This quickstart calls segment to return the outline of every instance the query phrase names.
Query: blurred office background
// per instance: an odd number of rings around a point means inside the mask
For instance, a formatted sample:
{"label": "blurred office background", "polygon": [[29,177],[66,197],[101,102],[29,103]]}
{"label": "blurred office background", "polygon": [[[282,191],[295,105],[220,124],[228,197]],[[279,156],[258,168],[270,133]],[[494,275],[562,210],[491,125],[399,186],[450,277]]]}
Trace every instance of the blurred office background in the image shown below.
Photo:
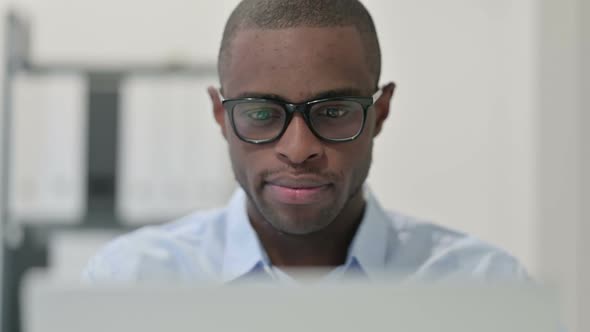
{"label": "blurred office background", "polygon": [[[149,1],[131,0],[0,0],[1,52],[7,55],[1,65],[3,162],[0,205],[3,270],[3,332],[18,331],[18,289],[22,276],[33,267],[43,267],[60,278],[76,280],[85,262],[100,245],[116,235],[143,225],[165,222],[195,209],[222,206],[235,187],[223,140],[213,120],[205,87],[217,84],[215,64],[223,24],[238,0],[210,1],[184,0]],[[590,331],[588,316],[590,287],[589,241],[590,187],[589,116],[590,1],[580,0],[364,0],[375,19],[383,50],[383,81],[394,80],[398,85],[390,118],[376,144],[375,158],[369,181],[384,206],[470,233],[505,249],[521,260],[535,279],[558,286],[562,298],[564,317],[570,331]]]}

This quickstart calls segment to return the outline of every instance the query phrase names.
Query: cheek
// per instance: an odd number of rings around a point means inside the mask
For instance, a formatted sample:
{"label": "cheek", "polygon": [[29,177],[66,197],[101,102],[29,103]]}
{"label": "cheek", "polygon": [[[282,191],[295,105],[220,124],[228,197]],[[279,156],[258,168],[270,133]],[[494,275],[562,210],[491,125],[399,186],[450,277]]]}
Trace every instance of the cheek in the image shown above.
{"label": "cheek", "polygon": [[267,147],[250,144],[242,141],[232,133],[231,135],[228,135],[228,140],[230,157],[235,176],[238,182],[244,186],[256,185],[257,177],[262,170],[266,169],[269,164],[272,164],[269,159],[269,155],[273,153],[269,151]]}
{"label": "cheek", "polygon": [[372,161],[372,140],[355,141],[355,143],[359,143],[355,147],[355,151],[350,158],[346,161],[347,163],[348,186],[349,186],[348,190],[352,193],[356,192],[363,184],[367,179]]}
{"label": "cheek", "polygon": [[244,142],[243,142],[235,135],[231,126],[226,126],[227,134],[226,138],[227,140],[229,154],[232,166],[236,180],[243,186],[247,185],[246,184],[246,171],[249,166],[250,162],[248,159],[248,154],[243,146]]}
{"label": "cheek", "polygon": [[362,136],[352,142],[337,144],[326,150],[327,159],[330,168],[339,172],[346,178],[355,177],[359,172],[362,173],[370,165],[372,142],[373,141]]}

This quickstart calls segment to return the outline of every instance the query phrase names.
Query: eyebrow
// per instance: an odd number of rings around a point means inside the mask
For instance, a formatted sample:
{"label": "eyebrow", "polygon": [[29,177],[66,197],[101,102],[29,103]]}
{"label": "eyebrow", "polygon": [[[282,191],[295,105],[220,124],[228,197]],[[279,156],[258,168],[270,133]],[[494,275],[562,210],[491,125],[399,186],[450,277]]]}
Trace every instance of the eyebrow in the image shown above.
{"label": "eyebrow", "polygon": [[[323,91],[314,95],[310,98],[303,102],[314,100],[329,98],[341,97],[364,96],[361,90],[354,88],[341,88],[343,89],[338,89]],[[235,97],[229,99],[253,98],[270,99],[277,100],[282,102],[291,103],[288,99],[280,95],[268,93],[250,92],[244,92]]]}

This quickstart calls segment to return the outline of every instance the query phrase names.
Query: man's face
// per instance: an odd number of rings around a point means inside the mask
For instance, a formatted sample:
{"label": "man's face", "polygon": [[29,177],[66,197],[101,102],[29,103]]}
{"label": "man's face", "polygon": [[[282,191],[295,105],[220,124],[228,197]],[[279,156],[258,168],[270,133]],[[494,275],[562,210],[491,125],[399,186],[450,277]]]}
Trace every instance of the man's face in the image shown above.
{"label": "man's face", "polygon": [[[355,201],[362,200],[362,186],[367,176],[371,161],[372,141],[378,127],[385,117],[388,110],[375,107],[369,110],[363,134],[354,141],[343,143],[329,143],[321,140],[312,133],[300,114],[295,115],[286,131],[280,139],[272,143],[257,145],[241,141],[234,132],[227,114],[217,104],[216,119],[221,126],[229,145],[229,150],[235,177],[249,197],[248,212],[251,218],[264,219],[277,230],[290,234],[309,234],[324,229]],[[293,103],[299,103],[322,97],[327,94],[345,96],[371,96],[374,92],[374,78],[369,69],[359,33],[353,27],[319,28],[298,27],[278,30],[247,29],[238,32],[230,47],[231,55],[224,68],[223,93],[225,98],[234,98],[269,95]]]}

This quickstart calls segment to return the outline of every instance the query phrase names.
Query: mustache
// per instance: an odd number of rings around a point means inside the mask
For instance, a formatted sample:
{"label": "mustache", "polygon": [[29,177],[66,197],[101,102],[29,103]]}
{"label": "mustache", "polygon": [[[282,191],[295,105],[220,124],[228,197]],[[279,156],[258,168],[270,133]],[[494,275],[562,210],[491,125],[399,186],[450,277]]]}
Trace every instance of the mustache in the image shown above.
{"label": "mustache", "polygon": [[324,171],[317,168],[311,167],[298,167],[296,168],[287,166],[285,167],[264,170],[260,173],[260,177],[263,181],[274,177],[278,175],[290,175],[295,176],[310,175],[327,180],[330,182],[334,182],[342,178],[342,173],[338,172],[328,171]]}

